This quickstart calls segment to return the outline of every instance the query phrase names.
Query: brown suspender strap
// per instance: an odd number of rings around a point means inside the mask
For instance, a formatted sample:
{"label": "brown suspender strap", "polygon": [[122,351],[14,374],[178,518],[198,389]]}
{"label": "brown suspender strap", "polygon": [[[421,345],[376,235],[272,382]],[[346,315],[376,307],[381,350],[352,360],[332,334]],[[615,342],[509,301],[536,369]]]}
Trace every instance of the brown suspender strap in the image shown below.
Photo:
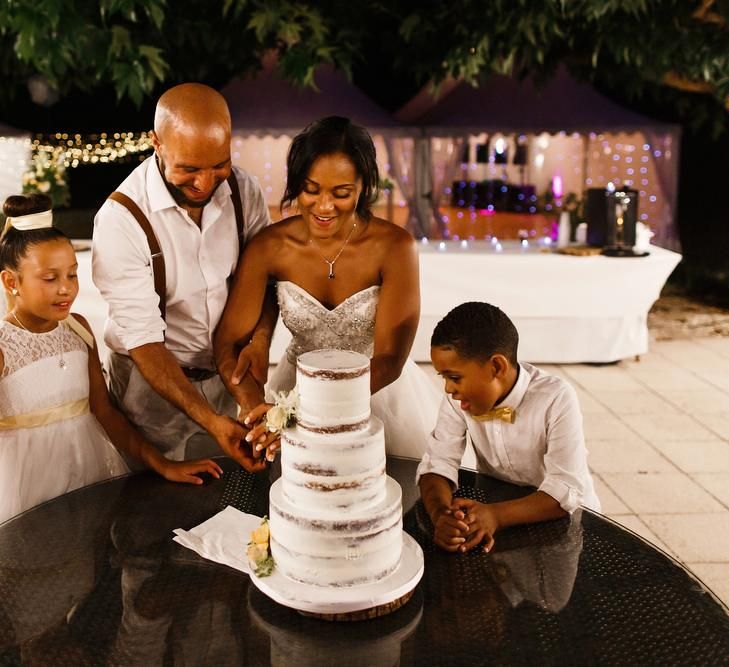
{"label": "brown suspender strap", "polygon": [[108,199],[115,201],[128,209],[144,232],[146,236],[151,253],[154,284],[155,290],[159,297],[159,306],[161,315],[163,320],[165,319],[166,309],[166,273],[164,257],[155,234],[148,219],[134,201],[126,195],[117,190],[109,195]]}
{"label": "brown suspender strap", "polygon": [[239,241],[239,247],[242,251],[244,240],[244,229],[242,205],[239,186],[234,171],[231,171],[231,173],[227,180],[231,190],[231,198],[234,208],[236,225]]}
{"label": "brown suspender strap", "polygon": [[[159,297],[159,305],[162,318],[165,319],[166,307],[166,273],[164,257],[155,234],[148,219],[132,199],[118,190],[110,194],[108,198],[124,206],[133,216],[146,235],[151,254],[155,290]],[[232,171],[227,180],[231,190],[231,198],[234,208],[236,225],[240,248],[242,249],[244,238],[243,212],[239,186],[234,172]]]}

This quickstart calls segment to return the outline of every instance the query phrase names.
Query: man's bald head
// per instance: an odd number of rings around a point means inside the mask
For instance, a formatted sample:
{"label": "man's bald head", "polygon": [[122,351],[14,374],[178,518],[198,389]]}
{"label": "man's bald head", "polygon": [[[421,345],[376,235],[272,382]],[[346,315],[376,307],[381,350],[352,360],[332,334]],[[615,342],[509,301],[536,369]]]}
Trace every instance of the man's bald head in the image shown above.
{"label": "man's bald head", "polygon": [[163,93],[156,106],[154,122],[154,131],[161,144],[172,135],[191,135],[223,142],[229,142],[231,133],[231,119],[227,104],[222,95],[209,86],[197,83],[186,83],[174,87]]}
{"label": "man's bald head", "polygon": [[212,88],[198,83],[187,83],[172,88],[162,95],[157,104],[152,142],[156,154],[159,170],[167,188],[177,204],[197,213],[209,202],[219,186],[231,174],[231,123],[230,114],[224,98]]}

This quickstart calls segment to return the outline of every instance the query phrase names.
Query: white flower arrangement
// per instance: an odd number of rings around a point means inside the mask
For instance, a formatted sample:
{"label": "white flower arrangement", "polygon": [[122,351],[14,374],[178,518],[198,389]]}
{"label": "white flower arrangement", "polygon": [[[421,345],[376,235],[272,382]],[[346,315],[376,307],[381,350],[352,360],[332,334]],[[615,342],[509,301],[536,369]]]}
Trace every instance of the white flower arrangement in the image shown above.
{"label": "white flower arrangement", "polygon": [[23,174],[23,193],[39,193],[46,194],[51,197],[54,208],[68,206],[70,199],[70,194],[66,176],[66,167],[61,157],[51,152],[41,149],[34,152],[29,170]]}
{"label": "white flower arrangement", "polygon": [[297,387],[288,392],[274,392],[274,405],[266,412],[266,427],[269,432],[279,432],[285,428],[293,426],[296,422],[299,402],[299,397]]}

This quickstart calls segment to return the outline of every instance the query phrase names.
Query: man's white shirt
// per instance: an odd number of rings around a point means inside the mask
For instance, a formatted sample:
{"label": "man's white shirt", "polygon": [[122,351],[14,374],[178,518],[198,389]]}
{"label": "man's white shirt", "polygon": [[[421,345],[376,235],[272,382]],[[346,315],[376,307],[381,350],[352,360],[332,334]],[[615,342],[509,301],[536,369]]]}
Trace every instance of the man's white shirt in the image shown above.
{"label": "man's white shirt", "polygon": [[[227,300],[230,279],[239,260],[239,243],[230,186],[224,181],[204,208],[200,228],[176,202],[167,189],[154,158],[150,156],[116,189],[131,198],[148,218],[157,238],[165,260],[166,276],[166,322],[162,319],[152,277],[151,253],[145,234],[130,212],[118,202],[107,200],[95,216],[92,257],[93,279],[109,308],[103,339],[111,350],[123,354],[141,345],[163,341],[181,365],[213,369],[212,337]],[[241,195],[245,242],[270,223],[268,208],[259,184],[244,171],[234,168]]]}

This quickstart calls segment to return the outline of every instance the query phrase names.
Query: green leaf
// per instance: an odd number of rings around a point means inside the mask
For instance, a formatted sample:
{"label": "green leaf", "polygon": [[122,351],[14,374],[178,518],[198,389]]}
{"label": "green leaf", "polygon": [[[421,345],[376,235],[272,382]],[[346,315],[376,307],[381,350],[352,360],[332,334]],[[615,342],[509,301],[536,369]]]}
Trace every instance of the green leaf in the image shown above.
{"label": "green leaf", "polygon": [[112,56],[117,57],[131,48],[130,32],[122,26],[118,25],[114,25],[111,29],[111,41],[109,45],[109,52]]}
{"label": "green leaf", "polygon": [[258,562],[256,568],[254,572],[255,576],[259,577],[263,577],[270,576],[274,569],[275,565],[273,557],[269,555],[266,559]]}
{"label": "green leaf", "polygon": [[152,22],[157,29],[161,29],[164,22],[165,16],[164,10],[161,5],[156,4],[145,7],[145,11]]}
{"label": "green leaf", "polygon": [[290,46],[300,42],[301,26],[295,23],[282,23],[279,28],[277,37],[286,44]]}
{"label": "green leaf", "polygon": [[253,13],[248,23],[247,27],[255,31],[257,39],[262,42],[267,38],[268,34],[274,30],[278,22],[279,17],[277,12],[268,6],[267,8],[258,10]]}
{"label": "green leaf", "polygon": [[421,21],[419,14],[409,14],[403,21],[400,27],[400,34],[405,41],[409,41],[418,27]]}

